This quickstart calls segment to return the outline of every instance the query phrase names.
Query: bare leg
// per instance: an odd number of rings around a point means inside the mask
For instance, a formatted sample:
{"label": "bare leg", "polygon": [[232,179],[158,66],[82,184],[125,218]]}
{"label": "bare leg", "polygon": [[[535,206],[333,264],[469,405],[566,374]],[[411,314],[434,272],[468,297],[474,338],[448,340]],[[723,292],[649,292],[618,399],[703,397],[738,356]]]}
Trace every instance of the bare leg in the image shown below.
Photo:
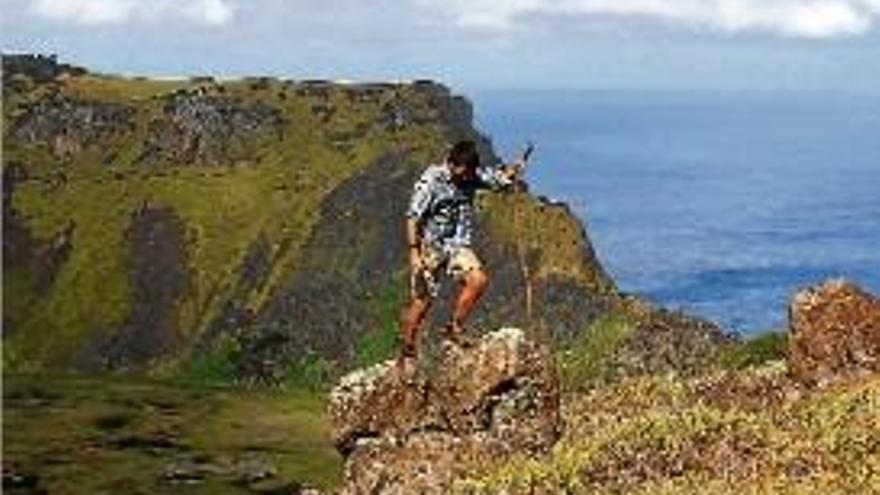
{"label": "bare leg", "polygon": [[409,357],[413,357],[417,347],[419,330],[426,314],[430,307],[431,302],[429,298],[415,297],[411,301],[402,318],[401,331],[403,342],[402,354]]}
{"label": "bare leg", "polygon": [[458,296],[453,312],[452,333],[460,333],[464,322],[473,310],[476,304],[484,293],[488,285],[489,281],[488,277],[482,269],[476,268],[467,273],[464,280],[464,284]]}

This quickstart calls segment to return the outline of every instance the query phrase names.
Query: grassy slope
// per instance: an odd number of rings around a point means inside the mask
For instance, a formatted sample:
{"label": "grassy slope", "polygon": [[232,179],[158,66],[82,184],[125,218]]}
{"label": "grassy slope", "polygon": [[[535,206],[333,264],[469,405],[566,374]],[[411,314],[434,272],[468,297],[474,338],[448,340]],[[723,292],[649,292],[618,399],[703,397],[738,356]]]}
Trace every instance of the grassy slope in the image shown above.
{"label": "grassy slope", "polygon": [[[233,167],[137,166],[130,162],[140,153],[150,119],[158,115],[162,104],[151,97],[188,84],[126,79],[106,76],[86,76],[66,79],[60,93],[95,100],[124,103],[136,107],[135,132],[115,137],[71,157],[69,164],[51,156],[44,145],[29,145],[6,139],[4,163],[24,163],[30,179],[16,187],[12,205],[26,217],[28,227],[37,238],[46,242],[63,229],[69,220],[77,223],[73,250],[48,296],[37,296],[27,273],[13,269],[3,276],[5,293],[14,295],[7,311],[29,311],[23,326],[4,342],[4,366],[10,370],[37,370],[62,361],[93,332],[110,331],[123,323],[132,307],[125,234],[132,212],[146,201],[171,206],[187,224],[189,238],[188,252],[195,282],[182,306],[180,327],[195,333],[216,314],[218,302],[234,288],[239,263],[259,235],[268,241],[275,263],[268,283],[249,295],[251,305],[257,309],[295,267],[296,253],[316,219],[319,201],[347,176],[404,142],[414,159],[428,160],[442,149],[442,136],[434,123],[411,126],[393,135],[374,125],[380,108],[393,95],[389,91],[376,101],[352,103],[340,87],[331,91],[329,101],[338,110],[327,123],[311,112],[312,98],[297,95],[275,80],[266,88],[254,90],[245,82],[224,83],[224,94],[248,102],[263,101],[282,110],[288,122],[283,140],[259,143],[257,157]],[[404,88],[397,96],[418,112],[426,105],[420,94]],[[359,136],[347,148],[334,146],[334,141],[347,134]],[[99,165],[109,149],[117,153],[111,167]],[[49,178],[62,172],[67,180],[59,186],[50,184]],[[18,112],[14,100],[6,107],[8,117]],[[26,97],[34,100],[40,96],[39,89]]]}
{"label": "grassy slope", "polygon": [[[346,86],[330,86],[325,94],[300,92],[304,87],[275,80],[222,82],[162,81],[101,75],[63,78],[58,94],[79,100],[121,104],[133,108],[132,129],[100,136],[99,143],[67,156],[54,156],[46,143],[30,144],[8,137],[4,144],[4,166],[14,162],[26,168],[28,179],[16,185],[11,203],[32,235],[46,247],[73,221],[76,226],[70,254],[46,294],[39,293],[37,280],[28,268],[6,267],[3,292],[10,294],[3,308],[18,328],[4,339],[4,368],[21,373],[61,367],[85,344],[106,341],[128,322],[136,303],[130,275],[131,247],[126,234],[135,212],[145,204],[170,207],[185,225],[187,266],[192,282],[177,306],[177,321],[185,342],[193,342],[219,314],[229,298],[258,315],[287,285],[298,268],[302,248],[320,220],[322,202],[344,182],[388,153],[405,157],[402,166],[424,165],[442,155],[450,125],[470,126],[437,107],[445,97],[433,88],[404,85],[376,92],[373,98],[354,97]],[[266,137],[253,144],[253,154],[222,166],[194,166],[184,163],[135,164],[150,136],[151,122],[164,119],[163,108],[171,92],[197,88],[250,105],[259,102],[280,110],[285,123],[280,140]],[[613,282],[585,252],[582,227],[565,208],[543,204],[527,194],[485,196],[486,224],[496,244],[516,245],[526,254],[540,252],[540,262],[529,275],[537,282],[553,278],[569,280],[587,292],[614,295]],[[368,362],[387,356],[393,347],[396,309],[402,304],[401,273],[363,304],[375,309],[377,330],[365,336],[359,361]],[[239,284],[244,260],[257,242],[266,245],[271,265],[265,283],[243,290]],[[27,107],[52,93],[44,84],[10,96],[5,105],[5,136]],[[150,364],[150,370],[162,376],[177,374],[187,348]],[[392,131],[386,126],[388,105],[403,109],[409,123]],[[206,361],[220,361],[229,354],[221,348]],[[379,229],[382,219],[365,226]]]}

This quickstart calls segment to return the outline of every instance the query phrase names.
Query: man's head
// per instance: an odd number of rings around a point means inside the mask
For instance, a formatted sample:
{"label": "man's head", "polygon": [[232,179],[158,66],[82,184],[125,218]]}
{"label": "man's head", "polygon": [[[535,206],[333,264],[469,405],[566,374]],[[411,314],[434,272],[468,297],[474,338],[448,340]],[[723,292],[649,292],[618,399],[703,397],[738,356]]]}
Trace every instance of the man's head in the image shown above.
{"label": "man's head", "polygon": [[473,141],[466,140],[457,142],[451,149],[448,155],[447,162],[454,182],[459,183],[466,182],[473,179],[480,164],[480,160],[476,145]]}

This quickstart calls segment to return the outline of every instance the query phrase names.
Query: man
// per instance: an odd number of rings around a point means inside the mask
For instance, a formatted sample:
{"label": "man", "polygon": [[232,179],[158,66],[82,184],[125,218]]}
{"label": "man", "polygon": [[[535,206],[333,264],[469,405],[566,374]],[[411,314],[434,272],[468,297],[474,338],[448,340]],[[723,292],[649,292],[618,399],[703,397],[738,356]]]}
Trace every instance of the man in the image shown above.
{"label": "man", "polygon": [[438,279],[444,270],[453,280],[461,283],[461,288],[454,305],[452,319],[446,327],[446,338],[455,344],[465,345],[463,338],[463,324],[486,289],[489,280],[479,259],[471,248],[474,216],[474,197],[479,189],[499,190],[513,185],[524,165],[527,155],[513,165],[498,167],[481,167],[478,153],[474,141],[461,141],[453,146],[444,163],[431,165],[423,173],[415,185],[406,221],[406,227],[411,273],[410,301],[402,320],[402,344],[399,363],[403,368],[417,359],[419,329],[438,291]]}

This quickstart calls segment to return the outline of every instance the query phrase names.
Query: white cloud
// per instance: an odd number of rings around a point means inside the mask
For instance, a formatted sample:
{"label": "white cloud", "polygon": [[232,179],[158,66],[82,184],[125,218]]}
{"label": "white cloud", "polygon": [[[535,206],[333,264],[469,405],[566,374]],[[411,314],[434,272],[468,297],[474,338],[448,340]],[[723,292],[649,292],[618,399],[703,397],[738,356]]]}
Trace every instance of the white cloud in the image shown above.
{"label": "white cloud", "polygon": [[70,22],[82,25],[116,24],[135,21],[146,21],[153,22],[171,19],[179,19],[209,26],[222,26],[232,21],[234,10],[227,0],[193,0],[187,1],[159,0],[37,0],[31,4],[31,11],[40,16],[63,22]]}
{"label": "white cloud", "polygon": [[761,32],[787,37],[827,38],[859,34],[869,31],[880,16],[880,0],[416,0],[422,5],[446,14],[462,27],[483,29],[506,30],[527,22],[530,15],[552,15],[570,18],[611,17],[625,18],[636,17],[661,20],[668,22],[726,33]]}

